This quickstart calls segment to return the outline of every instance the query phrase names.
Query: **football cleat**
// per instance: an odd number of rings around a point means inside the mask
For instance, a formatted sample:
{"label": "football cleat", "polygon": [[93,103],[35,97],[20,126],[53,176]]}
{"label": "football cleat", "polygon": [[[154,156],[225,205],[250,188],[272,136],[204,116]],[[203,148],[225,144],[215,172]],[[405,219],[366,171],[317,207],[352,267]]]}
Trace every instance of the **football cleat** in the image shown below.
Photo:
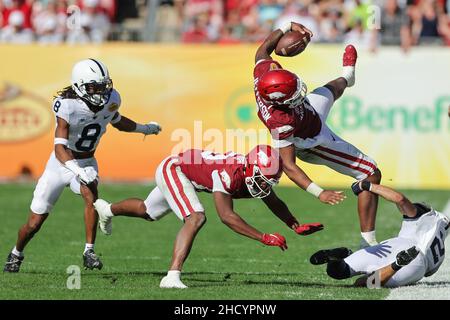
{"label": "football cleat", "polygon": [[348,45],[345,49],[345,51],[343,55],[343,72],[342,76],[347,82],[347,87],[352,87],[355,83],[355,68],[357,57],[357,52],[354,46],[352,45]]}
{"label": "football cleat", "polygon": [[96,269],[101,270],[103,266],[102,262],[92,249],[88,249],[83,255],[83,265],[86,271],[87,269],[91,270]]}
{"label": "football cleat", "polygon": [[179,278],[167,276],[163,277],[160,283],[160,288],[171,288],[182,289],[189,288],[184,284],[183,284],[181,280]]}
{"label": "football cleat", "polygon": [[347,45],[343,56],[343,66],[354,66],[356,65],[357,57],[357,53],[356,48],[352,45]]}
{"label": "football cleat", "polygon": [[14,254],[13,253],[9,253],[8,257],[3,270],[5,272],[15,273],[19,272],[20,268],[21,265],[24,259],[23,255],[22,257],[21,257]]}
{"label": "football cleat", "polygon": [[331,261],[341,260],[344,259],[353,253],[350,249],[343,247],[339,247],[341,248],[330,249],[320,250],[313,254],[310,258],[310,263],[314,265],[319,265],[327,263]]}
{"label": "football cleat", "polygon": [[111,235],[112,233],[112,221],[111,204],[102,199],[98,199],[94,202],[94,206],[98,214],[99,218],[99,227],[102,232],[106,235]]}

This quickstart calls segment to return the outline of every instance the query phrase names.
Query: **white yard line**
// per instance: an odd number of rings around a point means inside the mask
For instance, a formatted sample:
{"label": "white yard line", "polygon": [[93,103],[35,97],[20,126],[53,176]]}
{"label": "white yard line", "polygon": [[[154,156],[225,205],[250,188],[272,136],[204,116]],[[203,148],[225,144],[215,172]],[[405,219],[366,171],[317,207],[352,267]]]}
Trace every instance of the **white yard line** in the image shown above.
{"label": "white yard line", "polygon": [[[390,300],[450,300],[450,258],[447,256],[437,273],[430,277],[422,279],[417,285],[407,287],[403,287],[395,289],[391,289],[389,296],[385,299]],[[450,215],[450,199],[444,208],[443,212]],[[446,249],[450,251],[450,236],[446,241]]]}

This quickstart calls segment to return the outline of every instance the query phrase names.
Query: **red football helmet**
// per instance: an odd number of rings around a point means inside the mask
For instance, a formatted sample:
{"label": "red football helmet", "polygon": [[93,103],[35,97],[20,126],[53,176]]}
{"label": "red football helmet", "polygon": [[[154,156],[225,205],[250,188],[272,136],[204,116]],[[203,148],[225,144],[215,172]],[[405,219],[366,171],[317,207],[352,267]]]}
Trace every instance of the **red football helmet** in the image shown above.
{"label": "red football helmet", "polygon": [[268,104],[275,105],[284,105],[290,107],[294,107],[301,104],[306,96],[307,90],[306,84],[295,74],[283,69],[275,69],[267,72],[259,78],[257,85],[257,90],[262,99]]}
{"label": "red football helmet", "polygon": [[266,145],[258,145],[250,151],[246,156],[245,178],[245,182],[252,197],[259,198],[263,198],[269,195],[273,186],[277,184],[282,174],[282,163],[278,152],[270,146]]}

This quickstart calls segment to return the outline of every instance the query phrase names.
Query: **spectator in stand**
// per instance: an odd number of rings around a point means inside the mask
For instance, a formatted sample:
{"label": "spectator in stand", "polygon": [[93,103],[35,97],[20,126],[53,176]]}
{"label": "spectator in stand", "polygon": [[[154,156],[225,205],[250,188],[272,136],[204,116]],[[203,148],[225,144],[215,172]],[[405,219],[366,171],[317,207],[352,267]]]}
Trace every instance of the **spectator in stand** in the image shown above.
{"label": "spectator in stand", "polygon": [[187,43],[204,43],[209,42],[208,32],[207,28],[208,20],[207,16],[204,13],[193,18],[193,23],[190,29],[183,33],[182,38],[182,42]]}
{"label": "spectator in stand", "polygon": [[219,40],[222,44],[223,42],[230,43],[239,43],[244,40],[245,32],[245,28],[241,21],[240,12],[238,8],[234,8],[227,12],[227,15],[225,19],[225,23],[221,31],[221,35]]}
{"label": "spectator in stand", "polygon": [[33,0],[3,0],[3,9],[2,13],[3,19],[3,27],[8,26],[9,24],[9,17],[13,12],[20,11],[23,15],[23,29],[31,29],[32,27],[31,19]]}
{"label": "spectator in stand", "polygon": [[420,0],[415,6],[411,8],[411,17],[413,22],[413,26],[412,26],[414,42],[418,44],[424,44],[437,43],[441,40],[439,32],[439,11],[438,7],[439,3],[435,0]]}
{"label": "spectator in stand", "polygon": [[381,44],[386,45],[401,45],[402,49],[406,52],[408,51],[412,44],[410,29],[411,22],[406,10],[402,10],[399,6],[397,0],[386,0],[383,9],[381,16],[381,27],[380,31],[381,39]]}
{"label": "spectator in stand", "polygon": [[82,2],[83,8],[80,14],[80,28],[75,28],[69,31],[67,37],[67,42],[71,44],[79,43],[82,44],[93,42],[98,44],[104,42],[107,38],[111,24],[108,17],[99,6],[99,0],[83,0]]}
{"label": "spectator in stand", "polygon": [[343,36],[345,29],[345,25],[343,20],[343,16],[342,12],[339,7],[330,7],[321,12],[320,21],[319,29],[320,28],[321,39],[323,42],[336,43],[343,41]]}
{"label": "spectator in stand", "polygon": [[282,13],[275,22],[274,29],[276,29],[290,21],[292,21],[300,23],[313,32],[313,36],[310,41],[317,42],[321,40],[321,33],[319,29],[318,21],[315,15],[318,12],[316,4],[312,4],[308,6],[295,1],[289,0],[286,5]]}
{"label": "spectator in stand", "polygon": [[224,15],[223,2],[222,0],[176,0],[176,4],[179,9],[178,11],[181,19],[184,20],[183,33],[191,33],[195,30],[199,31],[199,28],[205,28],[205,23],[208,41],[216,41],[219,37],[220,31],[223,25],[223,19]]}
{"label": "spectator in stand", "polygon": [[442,35],[445,45],[450,46],[450,0],[447,0],[444,8],[444,12],[440,15],[439,22],[439,33]]}
{"label": "spectator in stand", "polygon": [[[66,29],[66,18],[67,20],[66,10],[61,12],[56,0],[49,0],[46,5],[41,3],[39,6],[34,5],[33,10],[33,23],[38,42],[42,44],[58,44],[63,42]],[[63,4],[64,4],[64,1],[58,1]]]}
{"label": "spectator in stand", "polygon": [[21,10],[17,10],[10,13],[8,17],[8,25],[1,29],[0,42],[6,43],[23,44],[27,44],[33,42],[33,33],[31,29],[25,27],[25,19],[24,15]]}
{"label": "spectator in stand", "polygon": [[242,42],[239,37],[235,36],[233,33],[234,29],[233,27],[229,25],[225,25],[222,29],[221,32],[220,37],[217,42],[219,44],[237,44],[242,43]]}
{"label": "spectator in stand", "polygon": [[378,45],[378,36],[377,38],[378,33],[376,29],[368,30],[364,28],[364,24],[362,20],[355,20],[354,24],[352,29],[344,35],[344,44],[346,45],[351,44],[355,45],[359,49],[368,50],[366,51],[376,52]]}

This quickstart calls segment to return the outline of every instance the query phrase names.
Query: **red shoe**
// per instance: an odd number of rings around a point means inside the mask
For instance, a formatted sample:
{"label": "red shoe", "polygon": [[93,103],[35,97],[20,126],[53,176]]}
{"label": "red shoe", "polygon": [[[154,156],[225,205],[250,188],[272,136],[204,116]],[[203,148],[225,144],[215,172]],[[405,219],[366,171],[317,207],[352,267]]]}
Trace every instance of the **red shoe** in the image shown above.
{"label": "red shoe", "polygon": [[343,55],[343,66],[355,66],[357,58],[357,53],[356,48],[352,45],[347,45],[345,49],[345,51]]}

